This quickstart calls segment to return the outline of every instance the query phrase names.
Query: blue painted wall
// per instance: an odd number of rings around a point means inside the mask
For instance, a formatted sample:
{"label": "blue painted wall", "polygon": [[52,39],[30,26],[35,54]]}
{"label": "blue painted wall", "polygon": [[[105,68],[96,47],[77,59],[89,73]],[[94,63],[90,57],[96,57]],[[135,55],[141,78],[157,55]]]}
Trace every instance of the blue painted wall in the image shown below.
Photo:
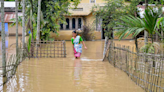
{"label": "blue painted wall", "polygon": [[[8,34],[8,23],[5,23],[5,33]],[[0,24],[0,32],[2,30],[1,23]]]}
{"label": "blue painted wall", "polygon": [[[5,33],[8,34],[8,23],[5,23]],[[5,42],[6,48],[8,48],[8,40],[7,38]],[[2,42],[0,41],[1,51],[2,49]],[[2,30],[1,23],[0,24],[0,32]]]}

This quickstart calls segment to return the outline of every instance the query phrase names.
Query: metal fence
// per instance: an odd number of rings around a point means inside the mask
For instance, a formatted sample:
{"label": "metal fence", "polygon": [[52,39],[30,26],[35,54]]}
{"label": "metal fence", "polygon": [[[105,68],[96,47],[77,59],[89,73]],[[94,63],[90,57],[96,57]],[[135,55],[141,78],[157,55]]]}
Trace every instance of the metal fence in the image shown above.
{"label": "metal fence", "polygon": [[36,47],[36,41],[32,41],[31,44],[31,50],[29,54],[31,58],[53,58],[57,57],[58,58],[62,58],[66,57],[66,45],[65,41],[39,41],[39,43]]}
{"label": "metal fence", "polygon": [[129,77],[130,78],[138,85],[143,88],[146,92],[164,92],[164,57],[162,53],[157,55],[158,54],[145,54],[141,53],[137,54],[135,51],[135,48],[133,47],[122,45],[118,45],[120,44],[115,45],[115,43],[109,43],[108,46],[107,52],[105,57],[107,57],[104,59],[108,59],[109,63],[110,63],[114,66],[124,71]]}

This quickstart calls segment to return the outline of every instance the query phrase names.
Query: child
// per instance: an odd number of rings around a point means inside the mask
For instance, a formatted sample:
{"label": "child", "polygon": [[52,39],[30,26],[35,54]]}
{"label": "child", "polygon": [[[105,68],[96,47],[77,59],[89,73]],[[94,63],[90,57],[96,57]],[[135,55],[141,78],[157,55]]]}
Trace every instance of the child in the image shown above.
{"label": "child", "polygon": [[[87,49],[87,47],[86,47],[84,42],[82,38],[80,37],[82,36],[78,36],[76,31],[73,31],[72,34],[73,37],[71,39],[73,45],[74,53],[75,58],[78,59],[80,58],[82,51],[82,45],[83,44],[85,49]],[[80,43],[82,42],[82,44]]]}

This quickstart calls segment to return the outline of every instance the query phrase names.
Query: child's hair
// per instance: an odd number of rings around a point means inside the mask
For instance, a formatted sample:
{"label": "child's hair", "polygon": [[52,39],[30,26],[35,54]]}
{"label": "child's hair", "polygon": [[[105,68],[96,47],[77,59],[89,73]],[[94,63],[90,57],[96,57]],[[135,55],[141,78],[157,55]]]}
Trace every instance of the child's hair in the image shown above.
{"label": "child's hair", "polygon": [[76,33],[77,34],[76,30],[75,30],[71,33]]}

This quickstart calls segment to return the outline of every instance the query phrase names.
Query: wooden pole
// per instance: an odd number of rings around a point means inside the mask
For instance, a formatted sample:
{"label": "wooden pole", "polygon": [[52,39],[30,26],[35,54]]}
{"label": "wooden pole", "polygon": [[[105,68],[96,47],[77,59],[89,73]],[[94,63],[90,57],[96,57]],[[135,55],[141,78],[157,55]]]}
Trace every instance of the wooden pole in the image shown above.
{"label": "wooden pole", "polygon": [[18,55],[18,0],[15,0],[15,8],[16,20],[16,55]]}
{"label": "wooden pole", "polygon": [[[37,44],[36,45],[40,44],[39,43],[40,37],[40,20],[41,8],[41,0],[38,0],[38,8],[37,21]],[[38,47],[38,46],[37,45],[37,47]]]}
{"label": "wooden pole", "polygon": [[6,36],[5,32],[5,28],[4,30],[5,26],[4,24],[5,24],[4,18],[5,20],[4,15],[5,15],[4,8],[4,0],[1,0],[1,25],[2,29],[1,33],[2,43],[2,60],[3,72],[2,70],[3,74],[3,77],[6,77],[6,48],[5,43],[6,39],[5,41],[5,34]]}
{"label": "wooden pole", "polygon": [[[148,41],[148,33],[145,29],[144,34],[145,45],[147,45]],[[145,11],[148,7],[148,0],[145,0]]]}
{"label": "wooden pole", "polygon": [[25,0],[21,0],[23,1],[22,11],[23,15],[22,20],[22,48],[24,48],[25,44]]}
{"label": "wooden pole", "polygon": [[112,48],[113,52],[113,56],[114,68],[116,63],[115,61],[115,57],[116,55],[114,47],[115,49],[115,43],[113,41],[113,47]]}
{"label": "wooden pole", "polygon": [[106,35],[105,40],[104,47],[103,56],[104,58],[106,50],[107,49],[108,37]]}

